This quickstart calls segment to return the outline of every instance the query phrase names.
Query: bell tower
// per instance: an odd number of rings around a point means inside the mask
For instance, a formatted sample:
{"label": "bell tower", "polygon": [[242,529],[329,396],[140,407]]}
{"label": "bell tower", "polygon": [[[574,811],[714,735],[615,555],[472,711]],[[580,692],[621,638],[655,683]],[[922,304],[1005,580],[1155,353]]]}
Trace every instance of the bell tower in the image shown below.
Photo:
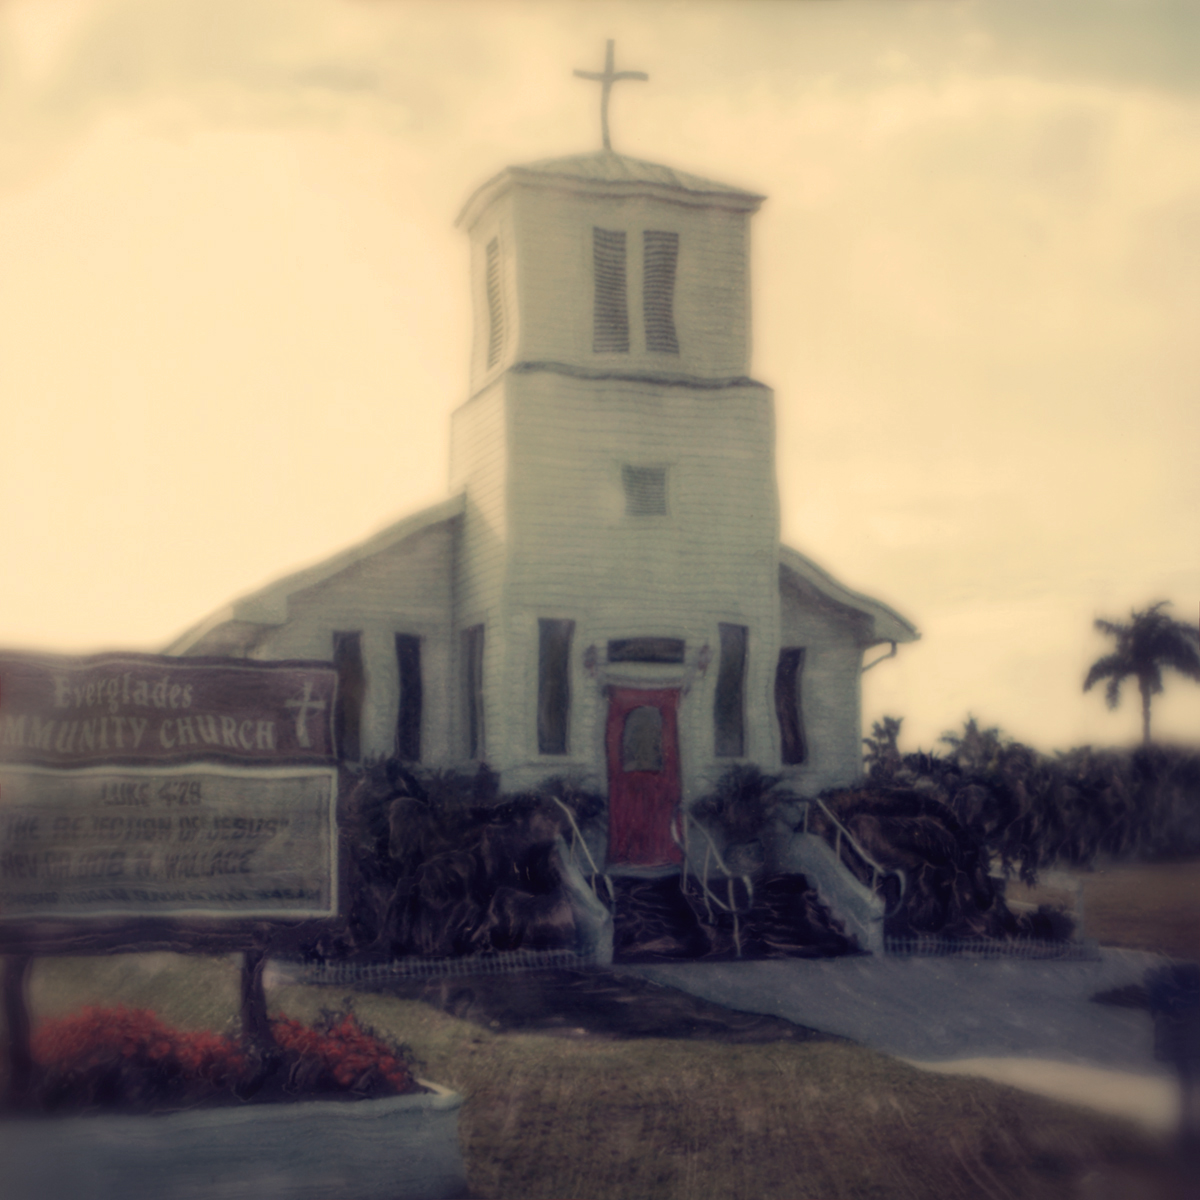
{"label": "bell tower", "polygon": [[[681,786],[702,786],[740,759],[773,761],[777,755],[772,693],[778,638],[778,526],[772,393],[749,377],[749,222],[762,196],[617,153],[607,146],[599,152],[507,168],[474,192],[457,222],[470,235],[474,326],[470,398],[452,418],[451,487],[466,494],[456,591],[463,699],[460,742],[465,756],[500,770],[506,790],[603,762],[609,693],[646,679],[672,698]],[[735,734],[713,732],[718,675],[738,712]],[[670,662],[627,661],[630,647],[672,646]],[[554,737],[545,736],[549,695],[560,714]],[[738,661],[704,673],[727,644]],[[601,84],[637,74],[612,71],[611,50]],[[548,654],[560,674],[548,686]]]}

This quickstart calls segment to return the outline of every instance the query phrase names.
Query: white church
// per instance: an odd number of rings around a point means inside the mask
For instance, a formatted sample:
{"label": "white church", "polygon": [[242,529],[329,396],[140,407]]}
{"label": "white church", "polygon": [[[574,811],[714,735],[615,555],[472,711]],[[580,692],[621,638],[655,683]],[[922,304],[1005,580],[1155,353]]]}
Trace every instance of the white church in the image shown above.
{"label": "white church", "polygon": [[[453,414],[449,498],[354,547],[230,604],[175,641],[168,654],[332,660],[340,676],[335,725],[344,761],[394,755],[421,765],[472,771],[488,763],[505,793],[530,789],[551,776],[567,776],[608,798],[608,868],[677,862],[669,820],[735,764],[754,763],[807,796],[861,776],[860,684],[866,651],[917,639],[915,627],[884,604],[846,588],[798,551],[780,544],[772,391],[749,373],[749,223],[764,197],[611,151],[604,151],[507,168],[471,195],[457,221],[470,238],[474,327],[469,396]],[[615,79],[609,54],[603,97]]]}

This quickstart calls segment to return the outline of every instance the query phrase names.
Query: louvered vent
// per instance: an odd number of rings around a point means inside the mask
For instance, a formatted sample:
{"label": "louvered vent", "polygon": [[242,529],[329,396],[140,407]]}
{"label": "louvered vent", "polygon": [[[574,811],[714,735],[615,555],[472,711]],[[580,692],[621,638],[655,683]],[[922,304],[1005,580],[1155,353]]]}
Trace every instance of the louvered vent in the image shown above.
{"label": "louvered vent", "polygon": [[632,516],[646,516],[667,515],[666,477],[666,469],[662,467],[639,467],[623,465],[622,473],[626,504],[626,514]]}
{"label": "louvered vent", "polygon": [[593,228],[594,253],[595,299],[593,349],[595,353],[629,353],[629,328],[626,292],[626,236],[624,231],[613,231]]}
{"label": "louvered vent", "polygon": [[503,350],[504,336],[504,318],[501,276],[500,250],[498,238],[494,238],[487,244],[486,257],[486,285],[489,316],[489,332],[487,362],[488,369],[494,366],[499,362]]}
{"label": "louvered vent", "polygon": [[645,230],[643,234],[644,268],[643,304],[647,351],[679,355],[679,349],[673,314],[673,298],[680,236],[674,232]]}

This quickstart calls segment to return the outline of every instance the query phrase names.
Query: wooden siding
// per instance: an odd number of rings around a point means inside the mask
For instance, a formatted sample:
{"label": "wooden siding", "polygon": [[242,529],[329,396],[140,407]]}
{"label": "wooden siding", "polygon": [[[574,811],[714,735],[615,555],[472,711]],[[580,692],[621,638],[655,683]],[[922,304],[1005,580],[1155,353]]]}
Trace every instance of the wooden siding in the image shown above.
{"label": "wooden siding", "polygon": [[366,688],[361,727],[361,749],[364,756],[393,753],[399,704],[399,680],[394,638],[397,631],[422,637],[423,708],[422,753],[429,761],[443,760],[450,755],[451,698],[448,687],[450,668],[448,645],[451,634],[452,586],[457,521],[448,521],[421,531],[390,549],[356,563],[344,571],[288,598],[288,622],[271,630],[252,654],[260,659],[331,659],[333,631],[361,631]]}
{"label": "wooden siding", "polygon": [[[462,535],[455,570],[454,627],[457,632],[476,624],[485,625],[483,676],[485,738],[482,755],[493,762],[497,748],[503,745],[509,721],[507,706],[501,703],[501,687],[495,686],[503,681],[507,643],[501,631],[511,515],[508,497],[510,474],[510,418],[506,399],[510,376],[504,375],[453,414],[451,445],[451,489],[466,492]],[[464,760],[467,754],[467,709],[460,693],[454,707],[453,759]],[[456,661],[453,676],[458,688],[463,666]],[[454,647],[456,657],[461,649],[456,632]]]}
{"label": "wooden siding", "polygon": [[801,709],[804,716],[808,755],[805,764],[784,768],[788,780],[805,794],[814,795],[828,787],[851,784],[861,777],[862,768],[860,679],[863,647],[870,635],[869,618],[832,605],[807,586],[800,585],[786,576],[781,581],[780,645],[805,647],[806,652],[801,684]]}
{"label": "wooden siding", "polygon": [[[582,669],[582,653],[592,644],[602,653],[610,639],[640,636],[681,637],[689,646],[685,665],[621,664],[622,678],[683,679],[707,643],[715,664],[694,683],[679,712],[685,795],[695,795],[731,764],[714,756],[712,716],[720,622],[748,627],[745,759],[774,764],[779,756],[772,695],[778,640],[778,514],[773,465],[773,403],[769,390],[755,386],[714,389],[580,378],[543,371],[504,378],[507,449],[493,448],[507,463],[507,522],[500,620],[507,646],[507,669],[497,676],[507,725],[489,744],[489,760],[514,787],[567,768],[583,772],[603,786],[604,676],[592,678]],[[537,622],[542,617],[577,621],[572,661],[571,755],[544,761],[536,752]],[[667,466],[668,514],[660,517],[626,516],[622,466],[632,464]],[[468,523],[474,510],[468,483]]]}

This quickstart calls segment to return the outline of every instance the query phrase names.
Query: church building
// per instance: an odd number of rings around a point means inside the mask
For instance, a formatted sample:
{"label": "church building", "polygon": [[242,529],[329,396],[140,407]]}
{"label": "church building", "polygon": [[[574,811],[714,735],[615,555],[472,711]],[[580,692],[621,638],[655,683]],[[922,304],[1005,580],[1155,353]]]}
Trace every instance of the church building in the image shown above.
{"label": "church building", "polygon": [[917,639],[916,628],[889,607],[845,587],[796,550],[780,545],[772,391],[750,374],[749,232],[763,197],[606,149],[593,153],[507,168],[472,194],[457,221],[470,239],[474,332],[469,395],[453,415],[449,499],[319,564],[235,601],[167,647],[174,654],[333,660],[340,678],[335,727],[344,761],[391,755],[430,767],[496,770],[504,793],[530,789],[551,776],[567,776],[608,797],[608,867],[677,862],[669,825],[679,806],[701,796],[734,764],[754,763],[807,796],[861,776],[860,682],[866,650]]}

